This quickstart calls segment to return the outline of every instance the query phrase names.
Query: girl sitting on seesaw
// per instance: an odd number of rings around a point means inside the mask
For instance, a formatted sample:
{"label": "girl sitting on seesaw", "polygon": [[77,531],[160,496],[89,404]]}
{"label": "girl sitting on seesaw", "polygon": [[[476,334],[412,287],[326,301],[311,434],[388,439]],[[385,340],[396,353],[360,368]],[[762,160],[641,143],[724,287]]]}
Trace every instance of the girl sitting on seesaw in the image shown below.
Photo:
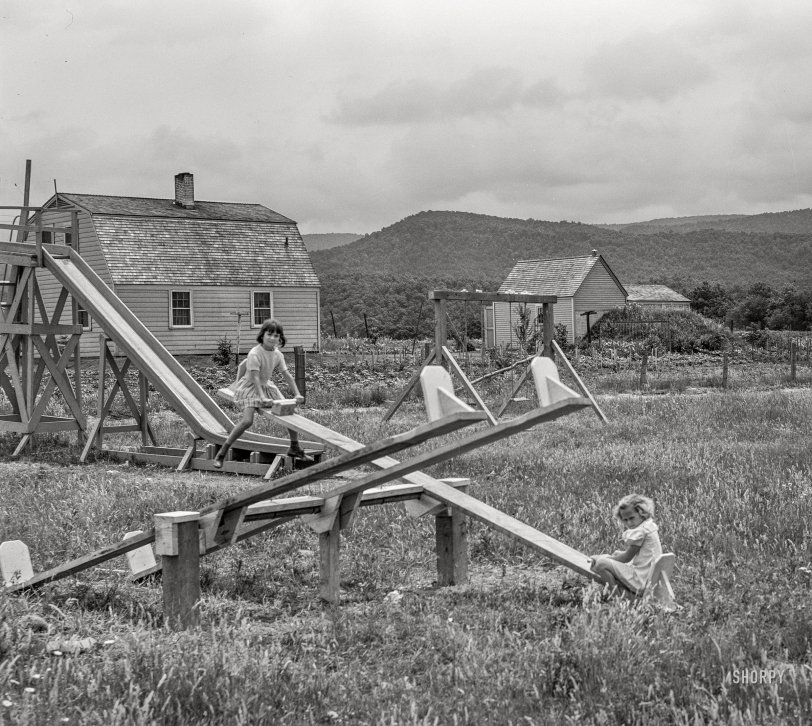
{"label": "girl sitting on seesaw", "polygon": [[[270,380],[274,370],[278,368],[298,403],[302,403],[305,399],[300,394],[294,379],[288,371],[284,357],[279,348],[286,344],[282,325],[277,320],[267,319],[263,324],[257,337],[258,344],[247,354],[245,373],[238,381],[235,390],[234,400],[243,407],[243,415],[219,450],[213,462],[214,468],[221,469],[228,450],[253,423],[256,410],[271,406],[274,400],[283,399],[281,392]],[[290,446],[287,455],[295,459],[310,461],[311,459],[299,445],[297,432],[289,428]]]}
{"label": "girl sitting on seesaw", "polygon": [[592,570],[613,590],[617,589],[620,593],[636,595],[644,588],[650,571],[655,561],[662,553],[657,524],[653,521],[654,505],[650,498],[636,494],[623,497],[613,511],[623,528],[622,539],[626,549],[617,550],[610,555],[603,554],[592,557]]}

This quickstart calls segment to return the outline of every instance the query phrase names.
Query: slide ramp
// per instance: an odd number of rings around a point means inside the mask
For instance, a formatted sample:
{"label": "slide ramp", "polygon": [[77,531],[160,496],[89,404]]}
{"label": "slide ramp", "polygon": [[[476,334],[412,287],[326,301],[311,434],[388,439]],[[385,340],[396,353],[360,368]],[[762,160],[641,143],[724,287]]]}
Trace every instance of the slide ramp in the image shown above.
{"label": "slide ramp", "polygon": [[[196,381],[83,259],[71,249],[63,246],[43,245],[43,264],[101,326],[105,333],[132,361],[167,402],[184,420],[196,436],[214,443],[223,443],[233,427],[231,419]],[[241,439],[244,445],[255,449],[276,452],[288,446],[288,440],[248,432]]]}

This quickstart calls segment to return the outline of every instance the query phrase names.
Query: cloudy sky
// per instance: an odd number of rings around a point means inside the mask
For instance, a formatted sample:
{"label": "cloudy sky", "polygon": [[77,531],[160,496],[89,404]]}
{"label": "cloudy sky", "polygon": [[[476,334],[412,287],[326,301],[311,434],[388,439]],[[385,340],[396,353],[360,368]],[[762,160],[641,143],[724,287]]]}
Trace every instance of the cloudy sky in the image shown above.
{"label": "cloudy sky", "polygon": [[216,0],[0,0],[0,205],[21,204],[26,158],[33,160],[32,203],[41,204],[53,193],[55,179],[59,191],[171,198],[174,173],[194,172],[197,199],[258,202],[297,220],[302,232],[372,232],[422,210],[461,210],[511,217],[592,222],[628,222],[667,216],[775,211],[812,207],[812,4],[807,0],[456,0]]}

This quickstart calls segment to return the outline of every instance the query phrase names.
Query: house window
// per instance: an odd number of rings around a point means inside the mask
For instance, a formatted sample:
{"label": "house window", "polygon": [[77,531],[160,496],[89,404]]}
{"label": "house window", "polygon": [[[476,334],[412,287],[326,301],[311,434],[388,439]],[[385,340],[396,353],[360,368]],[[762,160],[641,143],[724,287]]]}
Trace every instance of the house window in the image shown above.
{"label": "house window", "polygon": [[188,328],[193,326],[191,295],[191,291],[180,291],[174,290],[170,292],[170,328]]}
{"label": "house window", "polygon": [[73,246],[72,233],[70,232],[65,232],[64,237],[66,246],[71,247]]}
{"label": "house window", "polygon": [[43,230],[41,237],[43,244],[51,244],[53,240],[53,234],[51,231],[47,231]]}
{"label": "house window", "polygon": [[91,319],[87,310],[77,303],[77,324],[80,324],[82,326],[83,330],[88,331],[92,329],[91,323]]}
{"label": "house window", "polygon": [[265,320],[272,317],[272,293],[269,291],[252,291],[252,327],[261,327]]}

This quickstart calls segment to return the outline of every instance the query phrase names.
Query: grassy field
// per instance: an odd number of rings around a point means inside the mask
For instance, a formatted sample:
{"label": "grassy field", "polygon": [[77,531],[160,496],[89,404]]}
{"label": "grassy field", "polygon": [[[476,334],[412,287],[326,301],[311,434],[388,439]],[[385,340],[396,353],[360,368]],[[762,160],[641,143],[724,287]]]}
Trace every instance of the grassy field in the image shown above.
{"label": "grassy field", "polygon": [[[51,724],[628,724],[798,724],[812,721],[812,448],[810,441],[811,388],[743,384],[725,392],[703,387],[658,395],[616,394],[612,383],[599,384],[597,371],[590,379],[611,422],[604,426],[587,410],[428,470],[435,476],[470,476],[472,494],[586,553],[608,552],[620,545],[610,509],[620,497],[635,490],[655,498],[663,545],[678,557],[674,588],[682,608],[673,614],[603,598],[598,588],[476,522],[469,523],[470,584],[446,588],[434,587],[433,521],[408,518],[400,504],[364,509],[342,539],[342,605],[327,606],[318,601],[317,537],[303,524],[288,524],[203,560],[201,629],[177,634],[162,628],[160,583],[130,584],[119,560],[21,597],[0,594],[0,723]],[[10,461],[14,440],[0,439],[1,539],[26,541],[37,571],[118,540],[127,530],[150,527],[154,512],[199,508],[257,482],[253,479],[126,466],[102,459],[79,466],[78,451],[61,438],[41,436],[31,457]],[[380,424],[383,408],[346,408],[347,401],[330,385],[312,388],[309,416],[364,442],[407,429],[423,420],[419,405],[411,400],[385,426]],[[181,441],[185,429],[173,416],[160,412],[155,421],[163,442]]]}

